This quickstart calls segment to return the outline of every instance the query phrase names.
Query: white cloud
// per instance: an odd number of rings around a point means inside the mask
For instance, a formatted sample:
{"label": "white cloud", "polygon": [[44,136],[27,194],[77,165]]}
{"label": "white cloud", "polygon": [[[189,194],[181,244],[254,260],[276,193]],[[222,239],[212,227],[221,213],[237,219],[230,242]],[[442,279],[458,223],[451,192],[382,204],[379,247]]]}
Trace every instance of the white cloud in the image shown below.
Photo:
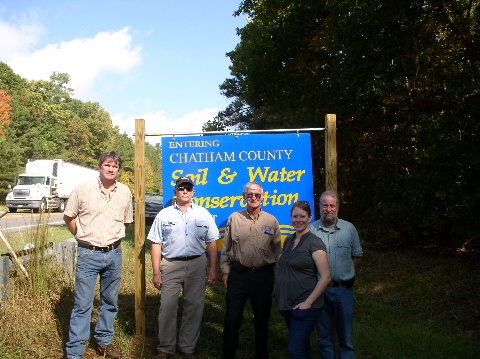
{"label": "white cloud", "polygon": [[59,43],[50,44],[39,50],[28,53],[18,50],[13,58],[7,62],[14,72],[29,80],[36,79],[49,80],[51,74],[55,71],[59,73],[69,73],[71,80],[68,86],[74,89],[74,97],[89,102],[95,95],[96,81],[108,74],[126,74],[140,63],[141,47],[132,45],[132,38],[129,32],[129,27],[117,31],[100,32],[93,38],[76,39]]}
{"label": "white cloud", "polygon": [[[124,114],[120,114],[111,116],[113,125],[120,127],[120,133],[127,133],[130,137],[134,138],[135,128],[135,118],[145,119],[145,134],[188,134],[201,133],[203,125],[209,120],[216,116],[219,110],[216,108],[207,108],[192,112],[176,119],[169,118],[167,114],[163,111],[148,113],[135,117],[129,117]],[[146,136],[146,141],[154,145],[161,142],[161,136]]]}
{"label": "white cloud", "polygon": [[31,47],[37,42],[39,37],[45,32],[42,26],[32,21],[24,18],[18,26],[15,26],[7,23],[0,20],[0,32],[2,40],[0,42],[0,59],[7,64],[13,58],[26,54]]}
{"label": "white cloud", "polygon": [[[102,93],[108,93],[124,87],[133,69],[138,68],[141,62],[142,47],[134,43],[128,26],[116,31],[99,32],[93,37],[80,38],[54,43],[38,48],[41,37],[45,31],[42,26],[36,24],[33,15],[29,18],[24,17],[21,22],[17,21],[15,26],[0,21],[0,61],[6,62],[14,72],[29,80],[48,80],[53,72],[69,74],[71,80],[68,86],[74,89],[74,97],[83,101],[93,101]],[[110,112],[113,124],[120,128],[121,133],[126,133],[133,138],[135,130],[135,118],[145,118],[145,128],[147,134],[161,133],[165,134],[176,133],[200,133],[205,122],[213,118],[218,112],[218,108],[206,108],[201,110],[194,111],[178,118],[170,118],[165,111],[160,110],[133,117],[129,114],[121,113],[114,115]],[[160,142],[160,137],[147,135],[146,140],[153,144]],[[144,100],[144,105],[148,105],[148,100]]]}

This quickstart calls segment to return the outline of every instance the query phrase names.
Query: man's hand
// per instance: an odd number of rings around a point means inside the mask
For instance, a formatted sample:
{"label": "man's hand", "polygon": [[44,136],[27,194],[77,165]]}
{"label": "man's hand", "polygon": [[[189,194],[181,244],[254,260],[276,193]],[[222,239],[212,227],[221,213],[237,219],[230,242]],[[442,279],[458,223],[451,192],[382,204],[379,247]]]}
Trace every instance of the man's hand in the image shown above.
{"label": "man's hand", "polygon": [[151,257],[152,267],[153,273],[152,282],[155,287],[156,288],[160,290],[162,284],[161,269],[161,265],[160,267],[162,257],[161,253],[161,249],[162,247],[160,243],[152,243],[151,250]]}
{"label": "man's hand", "polygon": [[75,236],[77,231],[76,223],[76,219],[75,218],[64,215],[63,218],[70,232]]}
{"label": "man's hand", "polygon": [[211,267],[209,273],[208,280],[208,284],[211,286],[215,285],[218,279],[218,276],[217,271],[215,267]]}
{"label": "man's hand", "polygon": [[161,289],[162,281],[161,273],[156,273],[158,274],[153,274],[152,281],[152,282],[155,287],[156,288],[160,290]]}
{"label": "man's hand", "polygon": [[228,273],[224,273],[222,277],[222,281],[225,287],[227,287],[228,277]]}

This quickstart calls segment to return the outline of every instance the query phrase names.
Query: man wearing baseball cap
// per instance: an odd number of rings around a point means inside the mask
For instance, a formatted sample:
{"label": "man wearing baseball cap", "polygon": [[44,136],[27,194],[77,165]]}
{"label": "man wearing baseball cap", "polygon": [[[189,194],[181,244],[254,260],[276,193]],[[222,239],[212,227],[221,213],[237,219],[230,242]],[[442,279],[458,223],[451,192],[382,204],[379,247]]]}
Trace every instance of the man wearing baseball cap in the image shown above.
{"label": "man wearing baseball cap", "polygon": [[[217,249],[216,242],[219,237],[219,231],[212,216],[205,208],[195,205],[192,201],[194,190],[194,182],[188,177],[179,177],[176,182],[174,193],[176,200],[174,204],[161,210],[156,217],[147,237],[152,242],[151,255],[153,274],[152,282],[156,288],[161,290],[161,300],[158,319],[159,327],[158,335],[159,341],[157,359],[173,357],[177,348],[184,358],[197,358],[194,352],[200,333],[200,329],[203,313],[206,286],[205,281],[207,269],[206,249],[210,262],[210,269],[208,273],[208,284],[213,287],[217,280]],[[182,291],[183,305],[183,312],[177,345],[177,320],[178,298]]]}

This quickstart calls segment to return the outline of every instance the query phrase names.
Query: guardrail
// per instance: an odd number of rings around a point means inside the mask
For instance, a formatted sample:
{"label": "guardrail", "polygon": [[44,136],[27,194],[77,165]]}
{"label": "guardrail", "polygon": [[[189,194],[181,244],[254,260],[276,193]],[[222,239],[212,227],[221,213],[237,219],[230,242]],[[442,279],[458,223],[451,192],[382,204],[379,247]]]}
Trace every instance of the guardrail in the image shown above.
{"label": "guardrail", "polygon": [[[45,245],[45,249],[44,258],[50,258],[56,261],[60,266],[64,268],[65,278],[73,280],[75,272],[76,244],[75,238],[71,238],[61,242],[50,242]],[[17,267],[12,258],[12,254],[8,253],[0,255],[0,303],[7,297],[8,291],[8,285],[10,274]],[[16,252],[15,253],[17,258],[22,264],[26,264],[30,260],[31,256],[38,252],[38,249],[28,249]]]}

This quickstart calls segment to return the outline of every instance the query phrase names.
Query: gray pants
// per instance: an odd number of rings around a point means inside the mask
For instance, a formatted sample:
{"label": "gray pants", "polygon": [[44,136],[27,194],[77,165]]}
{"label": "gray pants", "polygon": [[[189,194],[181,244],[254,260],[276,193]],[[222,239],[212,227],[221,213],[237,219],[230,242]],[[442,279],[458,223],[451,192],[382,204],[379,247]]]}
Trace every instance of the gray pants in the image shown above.
{"label": "gray pants", "polygon": [[199,337],[204,306],[207,262],[205,254],[197,258],[185,261],[179,260],[170,260],[163,258],[160,266],[162,275],[161,301],[158,319],[159,327],[158,336],[159,340],[159,344],[157,348],[159,352],[175,353],[177,332],[177,319],[178,301],[180,293],[182,290],[183,310],[178,342],[178,350],[187,353],[193,353]]}

